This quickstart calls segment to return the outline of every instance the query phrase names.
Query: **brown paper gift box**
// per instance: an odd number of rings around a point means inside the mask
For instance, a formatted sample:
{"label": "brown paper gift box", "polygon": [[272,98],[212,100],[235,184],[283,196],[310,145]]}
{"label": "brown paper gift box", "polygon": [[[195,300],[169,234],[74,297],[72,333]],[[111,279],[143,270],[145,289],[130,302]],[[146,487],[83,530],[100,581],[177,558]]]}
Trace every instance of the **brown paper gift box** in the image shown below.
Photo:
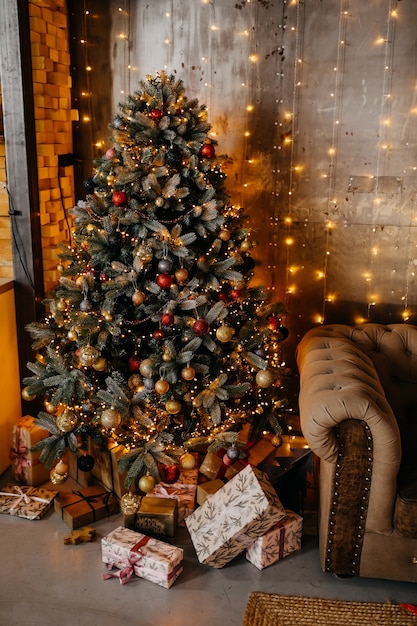
{"label": "brown paper gift box", "polygon": [[126,453],[126,448],[122,445],[117,444],[114,440],[110,440],[106,449],[102,449],[97,441],[90,440],[89,453],[94,457],[94,465],[91,471],[93,477],[108,489],[115,492],[118,498],[121,498],[128,490],[124,485],[126,473],[122,474],[119,472],[118,461],[121,456]]}
{"label": "brown paper gift box", "polygon": [[40,519],[49,509],[58,491],[51,491],[41,488],[8,484],[0,490],[0,513],[12,515],[31,520]]}
{"label": "brown paper gift box", "polygon": [[151,535],[173,537],[177,529],[178,523],[178,503],[176,499],[171,498],[155,497],[148,496],[141,499],[140,505],[136,514],[134,530]]}
{"label": "brown paper gift box", "polygon": [[12,473],[13,478],[18,482],[25,485],[36,486],[49,481],[50,470],[43,465],[39,460],[40,452],[31,452],[29,449],[43,439],[49,436],[48,432],[36,425],[36,419],[28,415],[21,418],[13,427],[10,454]]}
{"label": "brown paper gift box", "polygon": [[96,485],[71,492],[61,492],[55,500],[54,505],[55,511],[72,530],[93,523],[106,517],[119,512],[119,502],[115,494],[106,490],[102,486]]}

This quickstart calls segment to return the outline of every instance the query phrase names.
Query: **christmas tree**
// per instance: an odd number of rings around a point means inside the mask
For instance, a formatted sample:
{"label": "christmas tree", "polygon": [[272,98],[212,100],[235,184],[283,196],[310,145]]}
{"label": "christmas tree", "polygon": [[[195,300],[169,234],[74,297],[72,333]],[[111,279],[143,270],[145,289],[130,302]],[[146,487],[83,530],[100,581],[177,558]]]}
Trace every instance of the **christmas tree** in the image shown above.
{"label": "christmas tree", "polygon": [[243,210],[229,203],[222,166],[227,159],[216,157],[216,142],[210,139],[206,107],[186,97],[182,81],[163,72],[140,83],[138,91],[129,96],[112,122],[111,146],[97,163],[94,175],[85,182],[86,198],[69,211],[73,219],[70,244],[60,247],[60,280],[52,295],[45,300],[47,315],[42,322],[28,325],[37,358],[27,366],[33,375],[24,379],[23,398],[42,397],[45,409],[38,414],[38,423],[51,434],[40,442],[42,461],[51,468],[68,448],[79,455],[80,469],[91,469],[92,458],[85,454],[90,438],[105,442],[110,437],[127,448],[121,460],[121,471],[127,471],[127,487],[145,475],[158,482],[162,468],[173,464],[195,446],[207,441],[213,450],[225,446],[231,458],[243,455],[238,438],[243,424],[250,422],[256,429],[282,433],[281,413],[286,402],[279,344],[288,334],[280,319],[284,313],[281,303],[269,303],[263,288],[249,286],[256,265],[250,253],[252,246]]}

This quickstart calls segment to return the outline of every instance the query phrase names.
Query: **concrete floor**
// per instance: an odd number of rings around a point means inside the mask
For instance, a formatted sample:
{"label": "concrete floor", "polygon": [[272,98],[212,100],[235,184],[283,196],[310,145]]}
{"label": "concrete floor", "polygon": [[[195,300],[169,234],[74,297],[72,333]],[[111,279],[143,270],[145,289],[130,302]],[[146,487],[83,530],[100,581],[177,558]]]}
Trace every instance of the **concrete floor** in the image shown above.
{"label": "concrete floor", "polygon": [[[116,515],[94,524],[98,537],[95,542],[72,546],[63,544],[63,537],[69,534],[68,527],[52,510],[42,520],[32,521],[0,514],[0,626],[114,626],[130,624],[137,626],[208,626],[224,624],[230,626],[241,625],[248,596],[251,591],[358,601],[382,601],[417,603],[417,584],[370,579],[338,579],[332,575],[322,573],[318,559],[317,537],[303,536],[302,549],[261,572],[241,556],[221,570],[199,565],[186,528],[180,528],[173,542],[185,550],[184,572],[169,590],[138,578],[122,586],[117,579],[103,580],[104,566],[101,561],[100,538],[122,523],[121,515]],[[73,488],[69,480],[65,485],[66,489]],[[0,486],[6,483],[5,477],[1,477]]]}

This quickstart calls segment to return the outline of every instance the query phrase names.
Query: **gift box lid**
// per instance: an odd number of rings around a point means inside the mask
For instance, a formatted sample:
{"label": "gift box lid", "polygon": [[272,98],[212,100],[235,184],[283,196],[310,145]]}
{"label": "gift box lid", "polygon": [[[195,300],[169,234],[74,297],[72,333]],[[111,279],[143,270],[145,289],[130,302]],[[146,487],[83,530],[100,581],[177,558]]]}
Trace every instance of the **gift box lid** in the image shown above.
{"label": "gift box lid", "polygon": [[146,497],[141,499],[139,510],[140,513],[149,514],[156,514],[160,515],[162,514],[171,515],[176,513],[178,508],[178,502],[175,498],[153,497],[149,495]]}

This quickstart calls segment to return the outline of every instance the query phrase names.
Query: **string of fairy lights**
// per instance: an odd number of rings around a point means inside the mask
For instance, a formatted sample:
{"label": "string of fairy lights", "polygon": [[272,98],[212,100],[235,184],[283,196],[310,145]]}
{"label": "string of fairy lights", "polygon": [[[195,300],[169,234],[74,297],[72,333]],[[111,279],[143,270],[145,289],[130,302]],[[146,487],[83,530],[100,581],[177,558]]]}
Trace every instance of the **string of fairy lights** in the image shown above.
{"label": "string of fairy lights", "polygon": [[[302,161],[300,135],[303,120],[300,116],[300,101],[304,96],[308,74],[304,57],[305,51],[306,23],[314,8],[299,0],[275,0],[273,7],[277,21],[274,63],[270,62],[271,82],[267,86],[258,84],[260,64],[265,58],[259,14],[266,3],[253,0],[234,4],[246,26],[242,31],[242,19],[236,22],[239,33],[232,36],[242,37],[245,42],[240,49],[247,52],[246,80],[242,80],[241,75],[231,76],[230,81],[239,81],[242,97],[235,105],[237,117],[242,120],[238,169],[241,182],[239,202],[244,207],[254,192],[249,182],[255,170],[252,161],[253,139],[251,133],[259,101],[266,88],[274,92],[272,116],[264,122],[270,126],[271,195],[269,221],[268,265],[264,274],[269,277],[268,289],[276,299],[281,299],[291,313],[300,284],[295,274],[305,268],[301,261],[300,247],[310,225],[308,218],[301,220],[298,190],[307,167]],[[333,30],[328,33],[327,49],[334,48],[333,85],[328,96],[332,109],[331,127],[327,129],[327,171],[316,174],[327,182],[327,194],[320,213],[315,212],[315,228],[323,228],[322,253],[314,255],[313,263],[318,265],[308,270],[320,280],[311,285],[315,310],[302,311],[314,323],[325,323],[334,303],[342,296],[337,287],[337,254],[335,239],[340,242],[342,236],[340,230],[336,239],[333,231],[355,224],[354,218],[342,219],[338,211],[346,191],[342,186],[338,172],[341,168],[344,136],[343,129],[347,93],[346,74],[352,55],[349,39],[357,25],[359,7],[351,0],[339,0],[338,17]],[[380,240],[381,224],[381,204],[385,201],[380,183],[390,170],[390,138],[393,132],[393,83],[397,26],[402,7],[397,0],[386,0],[386,20],[380,36],[370,44],[375,58],[374,72],[380,75],[380,93],[374,93],[380,103],[374,170],[370,176],[373,183],[367,251],[362,251],[365,269],[357,278],[358,283],[364,283],[368,320],[372,318],[372,311],[384,298],[385,286],[376,269],[383,257]],[[216,95],[216,81],[220,72],[218,48],[221,41],[223,11],[232,10],[215,0],[200,0],[199,20],[206,49],[199,59],[186,58],[191,48],[187,46],[187,3],[168,0],[160,8],[160,47],[166,71],[183,68],[185,83],[194,63],[203,69],[199,99],[207,104],[210,120],[215,119],[215,110],[222,108],[222,95]],[[139,8],[131,6],[130,0],[120,0],[111,10],[117,13],[117,61],[120,65],[117,81],[120,93],[114,94],[115,103],[132,90],[146,62],[135,58]],[[404,322],[409,320],[410,291],[414,281],[415,222],[411,217],[406,239],[407,257],[401,301]],[[85,117],[94,144],[98,149],[104,140],[96,137],[93,125],[94,114],[90,99]],[[88,0],[84,0],[84,43],[88,41]],[[88,75],[92,70],[86,44],[86,95],[91,95]],[[285,246],[285,271],[276,263],[281,245]],[[212,127],[213,137],[222,141],[224,129]],[[383,14],[384,8],[378,7],[378,18]],[[406,160],[413,158],[410,150]],[[313,199],[314,208],[320,201]]]}

